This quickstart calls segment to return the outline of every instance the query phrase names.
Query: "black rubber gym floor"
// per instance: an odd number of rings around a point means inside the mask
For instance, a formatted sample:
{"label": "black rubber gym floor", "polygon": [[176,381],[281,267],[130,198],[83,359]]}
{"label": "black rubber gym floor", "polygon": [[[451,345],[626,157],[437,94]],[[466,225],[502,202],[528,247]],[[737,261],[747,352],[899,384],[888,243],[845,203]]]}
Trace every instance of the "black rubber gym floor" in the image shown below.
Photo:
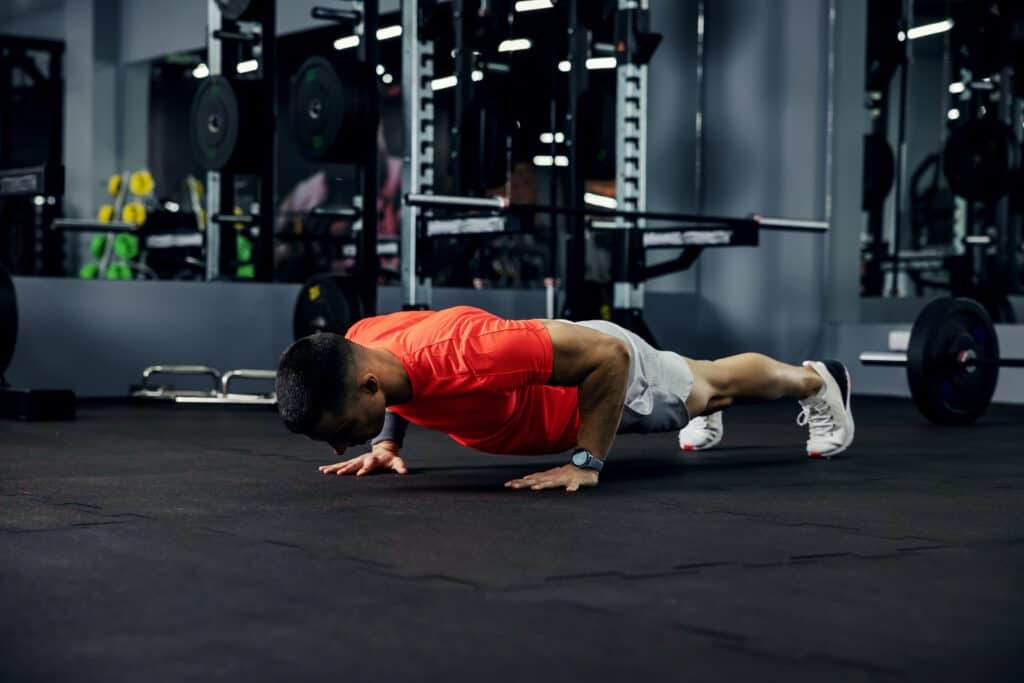
{"label": "black rubber gym floor", "polygon": [[1024,656],[1024,408],[995,406],[975,428],[941,429],[926,424],[907,401],[855,399],[859,436],[849,456],[828,462],[807,460],[794,404],[748,407],[726,415],[726,439],[720,451],[681,457],[670,434],[620,438],[599,488],[575,494],[505,490],[502,482],[564,459],[500,457],[469,453],[440,435],[413,430],[405,451],[412,473],[354,478],[324,477],[315,466],[332,461],[324,447],[286,433],[272,412],[89,403],[74,424],[0,424],[0,680],[55,681],[318,680],[374,681],[845,680],[1023,680]]}

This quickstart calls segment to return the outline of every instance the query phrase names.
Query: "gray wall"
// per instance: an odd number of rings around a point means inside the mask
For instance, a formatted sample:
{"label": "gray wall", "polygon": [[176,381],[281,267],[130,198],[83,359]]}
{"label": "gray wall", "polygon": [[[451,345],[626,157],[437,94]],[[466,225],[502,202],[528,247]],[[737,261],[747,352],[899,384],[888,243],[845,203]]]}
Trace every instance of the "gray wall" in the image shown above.
{"label": "gray wall", "polygon": [[[705,130],[705,210],[710,215],[743,215],[761,211],[764,215],[822,219],[824,212],[827,3],[820,0],[717,0],[707,3],[707,44]],[[699,290],[719,326],[708,333],[719,339],[722,353],[754,348],[790,360],[802,359],[812,352],[821,328],[824,290],[822,286],[827,243],[819,236],[787,233],[766,233],[759,249],[710,250],[702,257]]]}
{"label": "gray wall", "polygon": [[7,34],[56,40],[64,39],[65,34],[63,2],[57,2],[28,13],[22,13],[3,20],[0,32]]}

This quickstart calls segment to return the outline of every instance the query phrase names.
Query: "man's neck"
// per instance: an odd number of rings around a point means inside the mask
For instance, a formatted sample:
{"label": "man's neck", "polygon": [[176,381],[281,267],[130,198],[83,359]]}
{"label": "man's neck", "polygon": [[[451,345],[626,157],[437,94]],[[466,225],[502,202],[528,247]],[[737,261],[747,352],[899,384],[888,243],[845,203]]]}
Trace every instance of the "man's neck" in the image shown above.
{"label": "man's neck", "polygon": [[408,402],[412,397],[411,382],[399,358],[387,350],[364,348],[364,352],[367,354],[368,364],[378,375],[387,406]]}

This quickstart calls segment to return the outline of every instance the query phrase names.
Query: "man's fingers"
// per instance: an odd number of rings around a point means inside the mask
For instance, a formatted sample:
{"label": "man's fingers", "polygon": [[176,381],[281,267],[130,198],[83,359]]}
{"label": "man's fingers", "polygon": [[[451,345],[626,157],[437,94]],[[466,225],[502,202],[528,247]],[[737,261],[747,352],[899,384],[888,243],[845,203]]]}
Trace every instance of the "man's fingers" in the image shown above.
{"label": "man's fingers", "polygon": [[322,466],[321,465],[319,469],[322,471],[332,470],[349,465],[360,462],[363,456],[358,456],[353,458],[352,458],[335,463],[330,465]]}
{"label": "man's fingers", "polygon": [[347,464],[343,467],[338,469],[336,472],[337,475],[343,475],[351,473],[357,471],[363,464],[362,460],[357,460]]}
{"label": "man's fingers", "polygon": [[403,459],[397,456],[394,456],[391,461],[390,465],[391,469],[400,474],[407,474],[408,471]]}
{"label": "man's fingers", "polygon": [[361,459],[357,458],[352,460],[340,463],[320,470],[326,474],[330,474],[343,475],[354,471],[360,467],[362,463]]}
{"label": "man's fingers", "polygon": [[580,487],[578,482],[573,481],[565,488],[569,492],[577,492]]}

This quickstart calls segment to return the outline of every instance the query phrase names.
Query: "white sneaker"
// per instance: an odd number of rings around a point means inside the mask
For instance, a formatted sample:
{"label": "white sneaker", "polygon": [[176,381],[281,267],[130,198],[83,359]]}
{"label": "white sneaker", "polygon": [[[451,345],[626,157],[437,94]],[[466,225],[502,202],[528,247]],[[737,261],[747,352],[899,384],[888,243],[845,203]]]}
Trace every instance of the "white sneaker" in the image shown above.
{"label": "white sneaker", "polygon": [[721,440],[724,433],[722,412],[720,411],[708,416],[699,416],[692,419],[679,431],[678,436],[680,448],[685,451],[705,450],[715,447]]}
{"label": "white sneaker", "polygon": [[829,458],[846,450],[854,439],[854,423],[850,405],[851,383],[849,373],[845,366],[837,360],[821,361],[806,361],[803,365],[816,371],[824,381],[823,389],[817,396],[799,401],[802,408],[796,424],[809,427],[809,436],[806,447],[808,456],[814,458]]}

